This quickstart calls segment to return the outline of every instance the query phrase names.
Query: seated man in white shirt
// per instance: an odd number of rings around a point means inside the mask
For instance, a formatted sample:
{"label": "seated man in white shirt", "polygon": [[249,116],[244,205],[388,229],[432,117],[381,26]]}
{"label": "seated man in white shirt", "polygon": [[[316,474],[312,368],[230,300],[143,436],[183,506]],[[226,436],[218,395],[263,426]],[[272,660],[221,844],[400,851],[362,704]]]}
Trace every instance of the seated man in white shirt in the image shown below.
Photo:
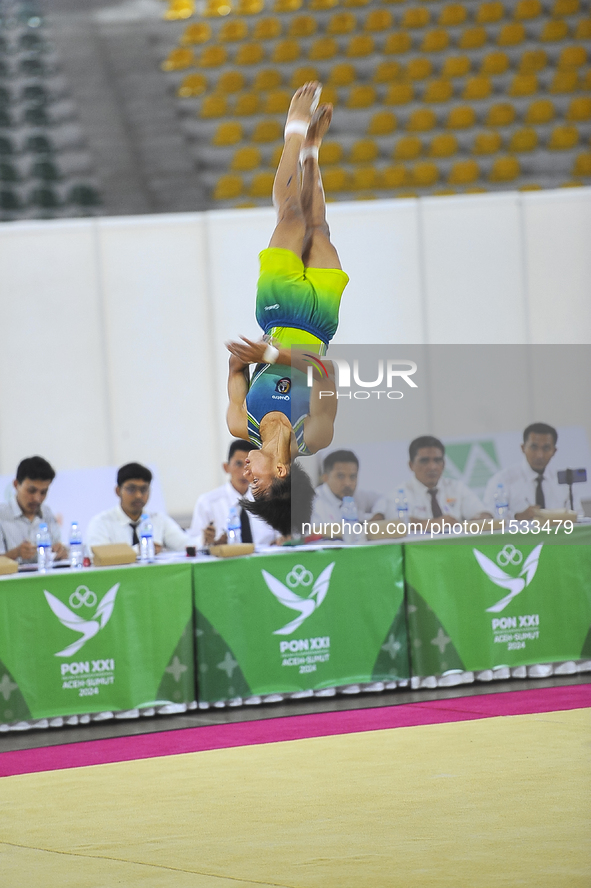
{"label": "seated man in white shirt", "polygon": [[[558,437],[556,429],[545,423],[533,423],[524,430],[521,448],[523,455],[519,463],[500,471],[490,478],[484,496],[486,506],[494,513],[495,499],[499,484],[503,485],[508,508],[505,518],[521,520],[531,520],[537,517],[541,508],[552,510],[557,509],[570,509],[569,489],[567,485],[558,485],[555,475],[548,467],[557,450],[556,446]],[[582,517],[584,512],[580,499],[573,489],[573,510]]]}
{"label": "seated man in white shirt", "polygon": [[230,509],[234,506],[240,508],[242,542],[253,542],[255,547],[274,544],[278,536],[277,532],[258,517],[249,514],[240,506],[239,501],[243,498],[252,499],[248,480],[244,476],[246,456],[254,448],[251,443],[242,439],[236,439],[230,445],[227,461],[222,464],[224,470],[229,476],[227,482],[221,486],[200,496],[196,502],[189,534],[196,540],[198,545],[208,546],[214,544],[222,544],[227,541],[226,530]]}
{"label": "seated man in white shirt", "polygon": [[[90,546],[123,543],[139,547],[138,529],[149,499],[152,474],[149,469],[137,463],[129,463],[119,468],[115,492],[120,500],[120,504],[93,517],[89,523],[86,543]],[[163,548],[175,551],[184,551],[189,541],[186,532],[171,518],[165,514],[147,512],[153,527],[154,550],[159,553]]]}
{"label": "seated man in white shirt", "polygon": [[9,502],[0,504],[0,554],[23,563],[33,563],[37,561],[36,535],[40,522],[46,523],[52,540],[52,549],[57,559],[67,558],[68,550],[61,542],[60,528],[51,510],[44,502],[51,484],[56,474],[51,465],[39,455],[21,460],[13,484],[15,490]]}
{"label": "seated man in white shirt", "polygon": [[338,450],[327,455],[323,464],[323,482],[317,489],[312,509],[311,524],[316,526],[342,522],[343,497],[353,497],[357,510],[357,519],[362,522],[367,519],[379,520],[385,516],[377,511],[376,506],[380,498],[377,493],[358,489],[357,484],[358,480],[359,460],[353,452],[348,450]]}
{"label": "seated man in white shirt", "polygon": [[[410,443],[409,450],[409,466],[414,476],[402,486],[407,501],[409,522],[421,524],[423,528],[428,528],[434,520],[440,525],[449,525],[466,520],[475,520],[492,517],[478,497],[462,481],[442,477],[445,466],[445,448],[440,440],[432,436],[421,436]],[[385,507],[385,516],[387,520],[397,520],[399,515],[395,500],[399,494],[397,490],[388,497]]]}

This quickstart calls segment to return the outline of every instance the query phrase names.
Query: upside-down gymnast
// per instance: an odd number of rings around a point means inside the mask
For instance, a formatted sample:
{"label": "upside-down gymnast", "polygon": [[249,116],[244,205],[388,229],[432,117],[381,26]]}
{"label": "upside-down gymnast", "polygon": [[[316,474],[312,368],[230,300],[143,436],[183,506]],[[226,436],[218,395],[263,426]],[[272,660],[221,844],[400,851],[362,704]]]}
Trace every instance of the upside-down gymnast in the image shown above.
{"label": "upside-down gymnast", "polygon": [[[316,82],[309,82],[295,92],[287,116],[284,147],[273,184],[273,202],[277,212],[277,223],[268,247],[261,252],[255,316],[265,335],[258,343],[242,337],[241,341],[226,343],[231,354],[229,362],[227,423],[232,436],[247,438],[260,449],[249,452],[245,470],[255,501],[243,501],[243,506],[286,536],[297,531],[303,521],[309,521],[314,490],[306,472],[292,460],[297,456],[315,453],[331,443],[337,404],[331,363],[314,361],[314,355],[322,357],[337,329],[340,300],[348,280],[331,240],[326,218],[324,194],[318,161],[318,149],[332,119],[332,105],[318,105],[321,86]],[[307,386],[307,369],[312,365],[313,385]],[[257,365],[250,379],[249,364]]]}

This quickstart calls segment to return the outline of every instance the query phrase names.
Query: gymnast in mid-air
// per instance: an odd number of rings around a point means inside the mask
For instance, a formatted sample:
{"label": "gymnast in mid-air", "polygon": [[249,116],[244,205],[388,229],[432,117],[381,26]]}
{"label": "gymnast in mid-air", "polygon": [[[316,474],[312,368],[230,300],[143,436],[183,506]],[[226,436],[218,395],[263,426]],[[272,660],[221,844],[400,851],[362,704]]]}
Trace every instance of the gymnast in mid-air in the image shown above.
{"label": "gymnast in mid-air", "polygon": [[[293,461],[299,455],[312,455],[332,442],[337,403],[332,363],[321,359],[337,329],[340,300],[348,279],[330,240],[322,181],[318,161],[318,150],[332,120],[332,105],[318,105],[321,85],[311,81],[296,91],[291,102],[284,131],[285,143],[273,184],[273,202],[277,212],[277,223],[268,247],[260,253],[260,271],[256,300],[256,319],[265,334],[260,341],[242,340],[226,343],[231,355],[229,361],[227,425],[232,435],[250,440],[256,448],[247,455],[245,472],[255,501],[242,501],[248,511],[257,515],[285,536],[298,532],[302,522],[309,521],[314,490],[306,472]],[[248,367],[256,365],[251,378]]]}

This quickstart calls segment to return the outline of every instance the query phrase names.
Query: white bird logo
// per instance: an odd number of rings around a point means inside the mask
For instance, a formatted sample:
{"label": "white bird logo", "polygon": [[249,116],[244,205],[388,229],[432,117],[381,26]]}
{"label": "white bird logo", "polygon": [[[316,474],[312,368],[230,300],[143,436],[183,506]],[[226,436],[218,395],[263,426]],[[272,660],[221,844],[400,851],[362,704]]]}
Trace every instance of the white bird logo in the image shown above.
{"label": "white bird logo", "polygon": [[[281,604],[291,609],[299,611],[300,615],[280,629],[276,630],[273,634],[287,635],[296,630],[321,604],[327,593],[331,575],[336,562],[333,562],[324,569],[314,583],[312,591],[307,598],[302,598],[288,588],[280,581],[263,569],[262,574],[269,589]],[[288,576],[294,575],[299,576],[296,572],[299,568],[311,578],[308,582],[301,581],[293,585],[309,585],[312,579],[312,575],[298,564]]]}
{"label": "white bird logo", "polygon": [[509,604],[511,600],[523,591],[531,582],[536,572],[541,551],[543,545],[538,545],[532,551],[525,561],[522,569],[518,577],[512,577],[485,555],[477,550],[472,550],[479,564],[490,580],[497,586],[511,590],[508,594],[492,606],[486,609],[487,612],[499,613]]}
{"label": "white bird logo", "polygon": [[120,584],[117,583],[105,594],[98,606],[91,620],[87,620],[75,613],[48,591],[44,589],[44,594],[51,609],[62,624],[72,630],[83,633],[81,637],[63,650],[54,655],[58,657],[68,657],[76,653],[88,640],[96,635],[108,622],[113,611],[116,595]]}

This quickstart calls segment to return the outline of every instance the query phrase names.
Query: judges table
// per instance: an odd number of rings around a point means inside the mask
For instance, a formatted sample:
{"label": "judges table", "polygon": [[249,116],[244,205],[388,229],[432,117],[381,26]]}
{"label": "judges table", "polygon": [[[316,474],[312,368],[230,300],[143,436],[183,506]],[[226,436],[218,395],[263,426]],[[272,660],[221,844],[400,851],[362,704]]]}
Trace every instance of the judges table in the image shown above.
{"label": "judges table", "polygon": [[289,548],[239,559],[207,559],[113,568],[59,571],[5,577],[0,580],[0,725],[103,712],[213,703],[260,695],[307,693],[353,684],[413,682],[421,677],[591,658],[591,524],[547,540],[528,534],[426,539],[408,537],[392,543],[349,547]]}

